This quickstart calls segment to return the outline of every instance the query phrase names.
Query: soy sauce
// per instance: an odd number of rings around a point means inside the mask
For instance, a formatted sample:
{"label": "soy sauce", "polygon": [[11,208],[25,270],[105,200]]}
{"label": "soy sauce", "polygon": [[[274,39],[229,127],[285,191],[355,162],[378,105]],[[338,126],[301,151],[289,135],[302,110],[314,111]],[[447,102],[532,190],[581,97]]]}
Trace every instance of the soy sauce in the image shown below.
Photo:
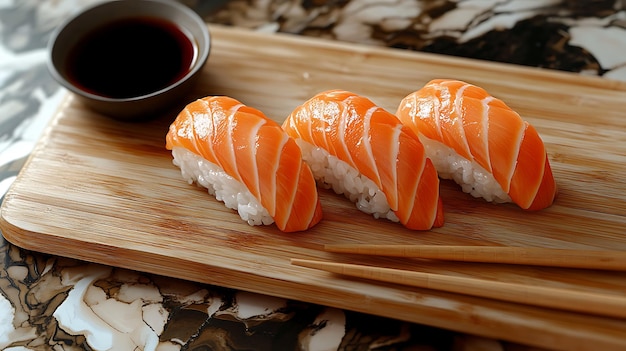
{"label": "soy sauce", "polygon": [[192,41],[177,25],[161,19],[148,17],[137,17],[117,21],[107,24],[88,33],[70,50],[67,70],[69,79],[94,94],[112,98],[127,98],[145,95],[159,90],[181,78],[189,72],[195,58],[195,47]]}

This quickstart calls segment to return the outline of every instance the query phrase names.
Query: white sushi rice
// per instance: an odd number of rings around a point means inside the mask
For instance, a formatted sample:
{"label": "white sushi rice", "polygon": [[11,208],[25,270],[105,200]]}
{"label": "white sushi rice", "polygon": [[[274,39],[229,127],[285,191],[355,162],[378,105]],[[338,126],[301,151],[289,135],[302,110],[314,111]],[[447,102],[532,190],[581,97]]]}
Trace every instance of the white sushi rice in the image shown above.
{"label": "white sushi rice", "polygon": [[242,220],[246,221],[250,225],[268,225],[274,222],[273,218],[268,212],[251,193],[246,186],[229,175],[219,166],[188,150],[182,147],[174,147],[172,151],[174,165],[180,168],[182,176],[189,184],[195,183],[208,189],[209,194],[214,195],[217,200],[224,202],[225,206],[232,209],[237,210]]}
{"label": "white sushi rice", "polygon": [[399,220],[395,213],[391,210],[385,195],[379,187],[370,179],[359,173],[359,171],[345,162],[334,156],[329,154],[325,149],[318,147],[301,139],[295,139],[302,152],[303,159],[309,166],[319,186],[328,189],[333,189],[335,193],[344,195],[351,201],[355,203],[358,209],[377,218],[385,218],[394,222],[398,222]]}
{"label": "white sushi rice", "polygon": [[431,160],[438,173],[439,177],[443,179],[451,179],[461,186],[463,191],[470,194],[475,197],[483,198],[487,201],[497,203],[502,203],[511,202],[511,198],[502,188],[493,175],[475,161],[466,159],[457,153],[450,147],[438,141],[427,138],[420,135],[420,140],[424,146],[426,154]]}

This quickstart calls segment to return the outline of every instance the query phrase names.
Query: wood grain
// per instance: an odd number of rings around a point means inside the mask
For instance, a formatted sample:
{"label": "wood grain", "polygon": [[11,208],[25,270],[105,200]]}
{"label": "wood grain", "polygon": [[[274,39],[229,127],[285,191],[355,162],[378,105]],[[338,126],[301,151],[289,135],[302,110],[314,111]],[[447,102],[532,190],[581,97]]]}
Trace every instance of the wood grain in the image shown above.
{"label": "wood grain", "polygon": [[599,295],[593,293],[550,287],[546,287],[455,276],[399,269],[395,269],[371,266],[302,259],[292,259],[291,264],[344,275],[397,284],[490,298],[499,300],[550,308],[558,308],[563,310],[594,314],[618,318],[626,318],[626,297]]}
{"label": "wood grain", "polygon": [[89,111],[69,94],[6,196],[1,210],[0,227],[8,240],[27,249],[202,282],[354,310],[543,347],[567,350],[599,349],[614,350],[626,348],[626,324],[624,320],[511,303],[484,298],[343,277],[290,264],[290,258],[328,260],[426,272],[588,292],[595,296],[626,297],[626,273],[620,272],[433,261],[416,259],[343,255],[324,252],[324,245],[341,243],[516,246],[592,250],[626,250],[626,86],[622,83],[571,74],[284,35],[268,35],[212,25],[213,45],[210,58],[196,91],[180,107],[199,96],[228,94],[280,121],[299,104],[321,90],[340,88],[362,94],[392,112],[402,98],[434,78],[455,78],[479,85],[514,108],[536,127],[546,144],[560,192],[553,207],[529,214],[511,205],[493,205],[462,193],[454,184],[443,182],[441,189],[447,223],[442,228],[421,232],[408,231],[399,225],[359,213],[347,199],[322,190],[323,221],[309,232],[284,234],[273,227],[251,227],[200,188],[185,183],[164,146],[165,134],[179,107],[146,124],[119,123]]}
{"label": "wood grain", "polygon": [[527,247],[475,246],[427,245],[413,245],[407,244],[403,245],[341,244],[325,245],[324,249],[329,252],[367,255],[430,259],[469,262],[474,262],[529,265],[591,269],[626,271],[626,251],[604,250],[579,250]]}

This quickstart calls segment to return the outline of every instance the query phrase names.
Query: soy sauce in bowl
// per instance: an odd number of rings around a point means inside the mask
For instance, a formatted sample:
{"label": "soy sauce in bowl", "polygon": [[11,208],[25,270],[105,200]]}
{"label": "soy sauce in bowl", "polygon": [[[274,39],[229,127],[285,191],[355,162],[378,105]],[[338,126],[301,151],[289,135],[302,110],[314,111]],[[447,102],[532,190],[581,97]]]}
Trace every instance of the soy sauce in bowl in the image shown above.
{"label": "soy sauce in bowl", "polygon": [[149,94],[164,88],[185,76],[193,65],[197,51],[190,37],[172,23],[162,19],[150,17],[137,17],[117,20],[95,29],[88,33],[70,49],[66,69],[68,77],[73,83],[92,94],[113,98],[129,98]]}
{"label": "soy sauce in bowl", "polygon": [[90,110],[122,121],[146,121],[179,110],[191,99],[192,88],[202,76],[210,52],[211,40],[207,25],[199,15],[181,2],[168,0],[108,0],[82,9],[52,32],[48,48],[49,53],[48,68],[54,79],[70,91]]}

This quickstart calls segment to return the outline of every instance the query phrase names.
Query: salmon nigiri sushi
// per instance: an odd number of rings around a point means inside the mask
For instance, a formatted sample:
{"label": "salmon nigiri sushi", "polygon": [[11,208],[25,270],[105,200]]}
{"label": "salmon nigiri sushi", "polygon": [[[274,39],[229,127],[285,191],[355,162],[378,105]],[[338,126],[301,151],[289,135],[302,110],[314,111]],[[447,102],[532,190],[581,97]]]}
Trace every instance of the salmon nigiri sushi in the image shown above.
{"label": "salmon nigiri sushi", "polygon": [[187,105],[171,125],[166,136],[166,148],[172,151],[174,164],[180,168],[183,176],[190,183],[195,182],[205,187],[229,208],[237,210],[242,219],[252,225],[268,225],[274,223],[281,230],[287,232],[302,231],[312,227],[322,219],[322,212],[315,179],[308,165],[303,162],[301,150],[293,140],[282,130],[279,124],[265,116],[262,112],[247,106],[232,98],[223,96],[214,96],[197,100]]}
{"label": "salmon nigiri sushi", "polygon": [[408,128],[403,126],[394,115],[377,106],[367,98],[343,90],[332,90],[318,94],[294,110],[283,123],[283,128],[301,147],[305,161],[309,164],[319,184],[347,197],[356,204],[357,208],[378,218],[384,218],[401,223],[409,229],[424,230],[443,225],[443,212],[439,192],[439,181],[436,171],[415,134]]}
{"label": "salmon nigiri sushi", "polygon": [[530,210],[539,210],[550,206],[555,199],[557,188],[543,142],[535,128],[525,121],[502,101],[491,96],[482,88],[457,80],[436,79],[431,81],[421,89],[406,96],[400,103],[396,115],[403,123],[417,133],[439,173],[441,178],[452,179],[462,186],[463,191],[491,202],[513,202],[523,209]]}

